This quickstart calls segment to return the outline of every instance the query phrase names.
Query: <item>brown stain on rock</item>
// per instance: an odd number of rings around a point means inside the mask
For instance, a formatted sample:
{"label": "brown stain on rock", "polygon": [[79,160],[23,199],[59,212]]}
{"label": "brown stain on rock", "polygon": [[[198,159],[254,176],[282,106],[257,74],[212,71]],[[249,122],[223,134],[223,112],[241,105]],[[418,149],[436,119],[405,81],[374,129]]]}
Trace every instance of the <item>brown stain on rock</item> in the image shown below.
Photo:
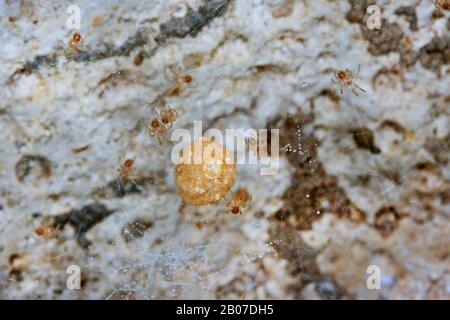
{"label": "brown stain on rock", "polygon": [[[381,21],[381,29],[370,30],[366,25],[367,7],[377,3],[373,0],[349,0],[351,8],[346,15],[346,19],[351,23],[358,23],[363,37],[368,43],[368,49],[369,53],[375,56],[385,55],[394,52],[399,52],[400,56],[400,61],[403,66],[409,67],[415,64],[419,57],[419,53],[413,49],[411,41],[405,34],[399,24],[395,22],[390,22],[385,19]],[[396,14],[404,16],[409,21],[411,30],[418,31],[417,15],[414,6],[403,6],[396,9]]]}
{"label": "brown stain on rock", "polygon": [[292,15],[294,7],[294,0],[283,0],[281,3],[271,8],[271,13],[274,18],[278,18],[287,17],[291,15]]}
{"label": "brown stain on rock", "polygon": [[[313,222],[321,218],[322,214],[326,212],[334,214],[340,217],[348,219],[356,223],[365,221],[366,215],[350,201],[345,192],[339,185],[336,177],[328,175],[325,171],[321,163],[317,160],[317,147],[319,142],[313,136],[305,136],[303,132],[301,142],[303,154],[292,153],[288,153],[287,157],[290,163],[294,166],[295,170],[292,176],[292,184],[285,192],[283,196],[285,200],[286,205],[273,215],[273,219],[277,221],[283,221],[300,230],[306,230],[311,228]],[[280,145],[298,145],[296,130],[298,124],[294,117],[284,119],[278,118],[268,124],[269,127],[276,127],[280,128]],[[312,117],[303,115],[298,117],[299,121],[303,125],[313,122]]]}
{"label": "brown stain on rock", "polygon": [[364,127],[360,127],[360,128],[351,129],[350,132],[352,133],[354,142],[358,148],[369,150],[372,153],[377,154],[381,152],[381,150],[376,146],[375,142],[375,138],[373,132],[369,129]]}
{"label": "brown stain on rock", "polygon": [[432,137],[428,138],[425,143],[425,147],[431,154],[437,163],[441,165],[447,165],[450,160],[450,132],[446,137],[442,138],[438,138]]}
{"label": "brown stain on rock", "polygon": [[38,180],[43,178],[47,178],[51,175],[52,171],[52,165],[50,160],[43,156],[39,155],[25,155],[16,163],[15,168],[15,173],[16,177],[19,182],[24,182],[25,178],[34,173],[35,175],[35,179]]}
{"label": "brown stain on rock", "polygon": [[388,237],[398,228],[400,219],[404,217],[404,215],[398,212],[395,207],[391,206],[386,206],[379,209],[375,215],[374,227],[384,238]]}
{"label": "brown stain on rock", "polygon": [[138,52],[135,56],[133,60],[134,65],[136,66],[140,66],[143,62],[145,58],[145,52],[141,50],[141,51]]}
{"label": "brown stain on rock", "polygon": [[444,36],[442,37],[435,37],[427,44],[420,49],[420,62],[423,67],[427,69],[437,70],[443,65],[450,64],[450,36]]}
{"label": "brown stain on rock", "polygon": [[351,5],[351,9],[347,12],[346,17],[347,20],[351,23],[356,23],[363,24],[365,20],[368,5],[369,6],[375,4],[375,0],[349,0],[349,4]]}
{"label": "brown stain on rock", "polygon": [[378,30],[377,29],[371,30],[365,27],[361,27],[363,38],[369,42],[368,52],[377,57],[378,56],[387,54],[391,52],[398,51],[402,39],[404,34],[399,24],[395,23],[391,23],[386,20],[382,20],[382,28]]}

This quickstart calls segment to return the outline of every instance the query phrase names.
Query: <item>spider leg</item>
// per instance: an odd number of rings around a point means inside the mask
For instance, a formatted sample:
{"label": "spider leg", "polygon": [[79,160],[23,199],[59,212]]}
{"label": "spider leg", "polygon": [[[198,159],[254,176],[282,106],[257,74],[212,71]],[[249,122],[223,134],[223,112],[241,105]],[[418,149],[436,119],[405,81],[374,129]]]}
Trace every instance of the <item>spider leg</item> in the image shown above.
{"label": "spider leg", "polygon": [[159,119],[160,118],[160,114],[159,113],[156,109],[152,109],[153,115],[154,113],[155,118]]}
{"label": "spider leg", "polygon": [[359,96],[357,92],[356,93],[355,89],[352,89],[352,92],[357,96]]}
{"label": "spider leg", "polygon": [[366,91],[356,84],[354,83],[353,85],[358,89],[362,91],[362,92],[366,92]]}
{"label": "spider leg", "polygon": [[360,64],[358,64],[358,67],[356,75],[358,75],[360,71]]}
{"label": "spider leg", "polygon": [[[173,75],[174,77],[174,72],[171,66],[167,65],[165,66],[164,67],[164,78],[169,81],[172,82],[174,82]],[[169,70],[170,72],[170,73],[168,72]]]}
{"label": "spider leg", "polygon": [[343,93],[343,87],[341,85],[340,90],[342,96]]}

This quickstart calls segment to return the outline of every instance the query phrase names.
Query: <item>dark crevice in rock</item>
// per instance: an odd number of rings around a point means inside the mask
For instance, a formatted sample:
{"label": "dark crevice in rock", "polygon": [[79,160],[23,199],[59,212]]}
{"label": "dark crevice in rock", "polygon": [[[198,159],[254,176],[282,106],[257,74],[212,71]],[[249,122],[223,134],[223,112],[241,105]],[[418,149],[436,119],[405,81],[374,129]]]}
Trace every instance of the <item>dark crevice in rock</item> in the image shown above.
{"label": "dark crevice in rock", "polygon": [[94,204],[87,205],[78,210],[74,210],[60,215],[53,218],[53,227],[57,230],[63,229],[66,224],[70,224],[75,230],[77,241],[81,247],[86,248],[92,243],[86,238],[86,233],[93,227],[97,224],[101,222],[110,215],[116,211],[108,209],[105,205],[98,203],[92,203]]}
{"label": "dark crevice in rock", "polygon": [[359,128],[357,128],[350,130],[353,136],[353,139],[358,148],[369,150],[372,153],[377,154],[381,152],[381,150],[376,146],[375,142],[375,138],[373,133],[370,129],[363,127]]}
{"label": "dark crevice in rock", "polygon": [[[160,33],[155,37],[155,41],[159,44],[164,43],[167,39],[172,37],[183,38],[188,35],[196,36],[200,30],[210,22],[214,18],[223,14],[231,0],[210,0],[199,7],[198,11],[193,11],[190,9],[185,18],[174,18],[160,25]],[[139,30],[125,41],[126,42],[117,48],[106,43],[101,44],[104,47],[96,50],[79,50],[74,52],[65,57],[70,61],[81,62],[89,62],[101,60],[113,57],[125,56],[129,56],[134,49],[147,45],[148,39],[144,30]],[[47,55],[38,55],[33,60],[25,62],[24,66],[16,70],[7,80],[6,84],[12,84],[22,75],[28,75],[37,70],[43,66],[50,66],[55,67],[58,63],[58,58],[56,53],[52,53]],[[158,46],[154,46],[150,52],[140,51],[134,61],[137,66],[146,58],[153,56],[158,48]]]}
{"label": "dark crevice in rock", "polygon": [[[108,44],[103,44],[103,48],[96,50],[80,50],[66,56],[69,61],[82,62],[87,62],[96,61],[112,57],[121,56],[129,56],[132,51],[136,48],[141,47],[147,44],[147,39],[144,35],[142,30],[138,32],[126,40],[124,44],[119,47],[113,47]],[[22,75],[28,75],[42,67],[46,66],[49,67],[56,67],[59,63],[58,58],[56,53],[52,53],[47,55],[42,55],[36,56],[33,60],[25,62],[24,66],[15,71],[9,78],[6,83],[11,84],[17,80]]]}
{"label": "dark crevice in rock", "polygon": [[130,180],[124,181],[120,179],[116,179],[110,182],[105,188],[101,188],[95,191],[93,195],[103,198],[122,198],[128,195],[135,194],[139,194],[143,192],[143,187],[148,184],[154,184],[154,179],[150,177],[151,178],[136,180]]}
{"label": "dark crevice in rock", "polygon": [[40,55],[36,56],[33,60],[26,62],[22,67],[18,69],[10,76],[6,82],[7,85],[11,84],[17,80],[20,76],[24,75],[28,75],[37,70],[42,66],[55,66],[58,61],[56,54],[53,53],[48,55]]}
{"label": "dark crevice in rock", "polygon": [[143,31],[139,31],[132,36],[127,39],[124,44],[119,47],[112,47],[108,44],[104,44],[104,48],[99,50],[87,51],[76,51],[74,55],[69,59],[77,62],[87,62],[100,60],[112,57],[121,56],[129,56],[132,51],[136,48],[141,47],[147,44],[148,40]]}
{"label": "dark crevice in rock", "polygon": [[450,64],[450,36],[445,37],[435,37],[427,44],[420,49],[420,62],[424,68],[433,70],[437,70],[443,65]]}
{"label": "dark crevice in rock", "polygon": [[189,35],[196,36],[200,30],[216,17],[221,15],[226,11],[227,7],[231,0],[210,0],[199,6],[198,11],[193,11],[190,7],[185,17],[181,18],[174,18],[160,25],[160,34],[154,39],[158,43],[164,43],[169,38],[175,37],[176,38],[183,38]]}
{"label": "dark crevice in rock", "polygon": [[165,177],[165,172],[161,171],[162,172],[155,172],[151,175],[134,178],[132,178],[125,180],[119,178],[115,179],[109,183],[104,187],[99,188],[92,192],[92,195],[97,198],[109,198],[107,199],[116,198],[122,198],[128,195],[136,194],[140,194],[144,192],[145,188],[149,186],[154,185],[162,184]]}

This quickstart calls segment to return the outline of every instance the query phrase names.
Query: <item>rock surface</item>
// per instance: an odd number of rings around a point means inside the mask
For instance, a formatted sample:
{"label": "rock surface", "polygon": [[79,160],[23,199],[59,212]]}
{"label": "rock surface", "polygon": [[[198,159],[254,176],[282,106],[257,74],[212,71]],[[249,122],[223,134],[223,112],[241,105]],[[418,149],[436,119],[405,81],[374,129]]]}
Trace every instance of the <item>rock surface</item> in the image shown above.
{"label": "rock surface", "polygon": [[[450,36],[450,13],[438,10],[431,1],[215,0],[126,1],[75,1],[81,10],[80,51],[68,49],[68,41],[73,32],[66,27],[68,1],[50,2],[0,1],[0,129],[0,298],[133,299],[181,298],[386,299],[450,299]],[[230,215],[224,203],[199,207],[184,204],[176,192],[170,156],[172,145],[148,135],[146,126],[156,102],[175,108],[180,115],[172,127],[192,130],[193,121],[203,121],[203,128],[280,128],[282,153],[278,175],[262,177],[257,166],[239,165],[236,186],[246,186],[253,199],[242,215]],[[361,66],[355,81],[365,92],[354,93],[331,82],[333,72],[347,68],[355,72]],[[169,69],[191,73],[195,83],[161,100],[161,93],[175,86],[166,75]],[[366,7],[377,3],[382,9],[382,30],[368,30],[365,21]],[[80,266],[82,290],[67,289],[67,269],[69,265]],[[118,181],[118,169],[126,158],[135,158],[135,175],[127,181]],[[377,265],[381,272],[381,289],[371,291],[367,286],[367,267]]]}

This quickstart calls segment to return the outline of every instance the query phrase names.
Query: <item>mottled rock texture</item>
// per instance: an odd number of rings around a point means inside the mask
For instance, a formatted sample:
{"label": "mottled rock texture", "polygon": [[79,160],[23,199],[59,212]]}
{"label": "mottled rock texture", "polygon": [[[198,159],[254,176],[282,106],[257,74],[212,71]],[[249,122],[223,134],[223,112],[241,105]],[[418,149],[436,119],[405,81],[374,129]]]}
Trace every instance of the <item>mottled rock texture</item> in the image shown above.
{"label": "mottled rock texture", "polygon": [[[450,12],[437,10],[431,1],[220,0],[118,1],[5,1],[0,2],[0,214],[0,298],[135,299],[179,298],[392,299],[450,299],[450,37]],[[193,121],[202,119],[204,128],[280,128],[281,168],[275,176],[261,176],[258,166],[240,165],[235,186],[247,187],[253,199],[241,216],[230,214],[224,202],[200,207],[184,204],[176,192],[168,136],[159,140],[148,135],[146,125],[156,109],[168,104],[180,113],[172,128],[192,129]],[[81,7],[80,51],[71,51],[67,44],[73,30],[66,29],[67,9],[71,3]],[[347,68],[355,72],[360,67],[354,81],[366,91],[356,96],[346,87],[343,94],[331,80],[335,71]],[[160,95],[175,86],[166,75],[169,69],[190,73],[195,82],[166,97]],[[365,24],[367,5],[380,5],[383,23],[380,30],[369,30]],[[82,268],[81,291],[66,288],[67,269],[72,264]],[[368,265],[377,265],[381,271],[381,289],[369,290],[366,285]],[[126,181],[118,180],[118,169],[126,158],[134,158],[135,174]]]}

